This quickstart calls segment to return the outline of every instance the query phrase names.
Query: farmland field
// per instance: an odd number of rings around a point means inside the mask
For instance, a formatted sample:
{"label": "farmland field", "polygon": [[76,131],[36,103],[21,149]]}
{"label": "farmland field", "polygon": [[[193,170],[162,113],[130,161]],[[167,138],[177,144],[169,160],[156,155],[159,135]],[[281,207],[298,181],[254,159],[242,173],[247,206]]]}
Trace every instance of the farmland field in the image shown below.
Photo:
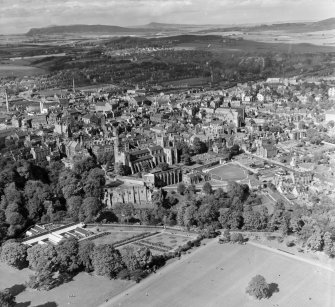
{"label": "farmland field", "polygon": [[[293,307],[297,306],[312,307],[318,306],[327,307],[334,306],[335,302],[335,273],[297,260],[249,245],[221,245],[214,240],[199,249],[164,268],[132,288],[112,299],[102,306],[124,306],[131,307],[158,306],[163,307],[167,306],[184,307],[188,306],[199,307],[208,306],[251,307],[264,306]],[[244,292],[251,278],[257,274],[263,275],[269,283],[277,284],[280,291],[273,294],[269,299],[258,301],[251,298]]]}
{"label": "farmland field", "polygon": [[209,171],[210,174],[213,174],[218,176],[223,180],[230,180],[234,181],[246,179],[248,175],[247,176],[247,171],[240,167],[236,165],[231,164],[227,164],[218,167]]}
{"label": "farmland field", "polygon": [[12,64],[0,64],[0,77],[13,76],[20,76],[18,77],[26,76],[37,75],[45,73],[45,71],[39,68],[28,66]]}

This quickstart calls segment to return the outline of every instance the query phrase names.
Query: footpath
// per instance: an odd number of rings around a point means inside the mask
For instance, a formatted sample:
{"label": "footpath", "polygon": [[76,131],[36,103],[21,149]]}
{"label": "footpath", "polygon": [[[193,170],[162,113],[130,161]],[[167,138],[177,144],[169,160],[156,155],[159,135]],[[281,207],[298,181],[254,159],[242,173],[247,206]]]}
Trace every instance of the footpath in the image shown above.
{"label": "footpath", "polygon": [[309,259],[292,254],[288,252],[283,251],[278,249],[266,246],[265,245],[250,241],[248,241],[247,244],[270,251],[271,252],[276,253],[280,255],[294,259],[298,261],[307,263],[311,265],[316,266],[322,269],[329,270],[327,271],[335,272],[335,269],[332,267],[328,265]]}

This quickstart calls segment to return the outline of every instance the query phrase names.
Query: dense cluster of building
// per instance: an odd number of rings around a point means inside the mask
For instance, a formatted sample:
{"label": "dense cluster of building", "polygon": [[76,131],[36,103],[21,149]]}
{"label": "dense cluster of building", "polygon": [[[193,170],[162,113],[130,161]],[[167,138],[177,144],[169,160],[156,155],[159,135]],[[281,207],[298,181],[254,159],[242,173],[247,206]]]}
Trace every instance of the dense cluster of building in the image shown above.
{"label": "dense cluster of building", "polygon": [[[137,88],[121,91],[111,86],[66,90],[54,89],[39,91],[33,88],[14,96],[3,92],[1,103],[0,130],[0,154],[15,159],[33,159],[38,164],[61,160],[67,168],[72,168],[75,162],[85,157],[93,156],[98,159],[106,173],[107,180],[104,201],[110,207],[119,203],[132,203],[140,207],[151,206],[151,197],[155,189],[165,187],[176,187],[180,182],[197,185],[213,179],[206,169],[230,159],[229,153],[235,148],[249,156],[283,168],[285,174],[278,173],[271,177],[271,182],[277,186],[282,193],[292,193],[296,195],[310,192],[302,187],[313,183],[315,189],[324,179],[318,169],[319,164],[327,164],[327,172],[333,173],[332,145],[303,150],[316,143],[321,133],[333,136],[335,113],[332,108],[335,98],[334,80],[304,80],[272,78],[262,82],[240,84],[228,89],[192,89],[176,91],[166,90],[158,94]],[[192,149],[198,141],[206,148],[200,152],[193,150],[189,160],[182,148],[186,146]],[[320,149],[327,158],[314,163],[314,168],[306,168],[306,162],[314,159]],[[240,164],[250,170],[250,164]]]}

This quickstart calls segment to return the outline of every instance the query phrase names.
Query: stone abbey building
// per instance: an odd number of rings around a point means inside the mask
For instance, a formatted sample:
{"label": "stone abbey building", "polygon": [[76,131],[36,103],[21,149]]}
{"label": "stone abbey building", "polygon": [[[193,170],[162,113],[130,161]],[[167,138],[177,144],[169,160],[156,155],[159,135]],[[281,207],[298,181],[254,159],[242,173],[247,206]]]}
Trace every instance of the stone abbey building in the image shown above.
{"label": "stone abbey building", "polygon": [[127,142],[121,146],[118,134],[116,136],[114,142],[114,151],[115,163],[121,163],[126,166],[130,167],[132,174],[138,173],[147,169],[151,169],[155,168],[158,164],[166,162],[171,166],[179,162],[180,157],[179,157],[177,148],[175,146],[175,140],[174,136],[169,136],[161,135],[157,136],[156,141],[157,145],[149,146],[144,149],[129,150],[129,143]]}

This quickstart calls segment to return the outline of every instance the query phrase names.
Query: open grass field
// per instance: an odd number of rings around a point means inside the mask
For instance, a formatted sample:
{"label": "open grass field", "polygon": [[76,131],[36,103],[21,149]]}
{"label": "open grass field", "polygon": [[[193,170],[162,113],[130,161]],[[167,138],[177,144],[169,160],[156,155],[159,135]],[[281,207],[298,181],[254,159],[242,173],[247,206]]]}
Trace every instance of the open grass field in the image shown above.
{"label": "open grass field", "polygon": [[81,273],[74,277],[74,280],[49,291],[38,291],[30,289],[25,289],[25,283],[33,273],[30,269],[25,269],[20,271],[0,263],[0,291],[6,288],[10,288],[12,292],[16,297],[17,307],[39,306],[50,307],[62,306],[93,307],[103,303],[106,299],[114,296],[131,286],[134,282],[119,280],[110,280],[104,277],[98,276],[92,276],[86,273]]}
{"label": "open grass field", "polygon": [[247,171],[240,167],[236,165],[232,164],[226,164],[213,169],[208,172],[208,173],[213,174],[218,176],[223,180],[229,180],[234,181],[246,179],[248,175],[247,176]]}
{"label": "open grass field", "polygon": [[42,69],[30,66],[11,64],[0,64],[0,77],[13,76],[19,77],[37,75],[43,74],[46,72]]}
{"label": "open grass field", "polygon": [[[109,306],[146,307],[150,306],[199,307],[223,306],[232,307],[295,307],[299,306],[310,307],[320,306],[325,307],[335,306],[335,273],[314,266],[297,260],[249,245],[221,245],[214,240],[190,254],[182,257],[180,261],[176,261],[142,282],[102,305],[105,307]],[[279,292],[273,294],[269,299],[258,301],[251,298],[244,292],[251,278],[257,274],[263,275],[269,283],[278,284]]]}
{"label": "open grass field", "polygon": [[98,276],[92,276],[87,273],[81,273],[74,277],[74,280],[49,291],[39,291],[28,289],[17,295],[16,300],[18,302],[17,307],[29,306],[60,307],[64,306],[87,307],[95,307],[104,302],[108,298],[112,297],[125,290],[133,284],[133,282],[121,280],[110,280],[104,277]]}
{"label": "open grass field", "polygon": [[[179,48],[193,48],[199,50],[205,50],[220,54],[228,52],[268,52],[272,51],[277,52],[285,52],[302,54],[305,53],[322,53],[335,52],[335,48],[333,44],[333,36],[325,42],[322,38],[322,36],[312,39],[309,37],[305,37],[305,39],[301,40],[301,34],[281,42],[281,38],[279,36],[275,36],[271,34],[267,36],[262,33],[260,34],[250,35],[246,35],[245,39],[233,41],[229,43],[211,43],[210,47],[207,42],[196,41],[198,42],[186,42],[178,45]],[[227,33],[220,33],[216,32],[209,34],[220,35],[227,35]],[[277,37],[278,41],[273,40]]]}

